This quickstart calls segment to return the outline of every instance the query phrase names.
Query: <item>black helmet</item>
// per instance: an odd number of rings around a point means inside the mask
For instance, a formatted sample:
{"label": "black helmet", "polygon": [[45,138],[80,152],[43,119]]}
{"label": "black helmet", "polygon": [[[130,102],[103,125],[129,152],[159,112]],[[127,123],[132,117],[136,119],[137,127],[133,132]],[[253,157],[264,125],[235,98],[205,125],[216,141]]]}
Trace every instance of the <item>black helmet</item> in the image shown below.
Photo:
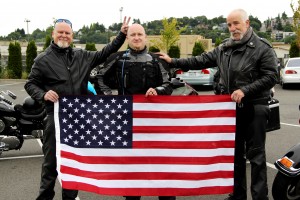
{"label": "black helmet", "polygon": [[23,108],[26,109],[31,110],[36,109],[40,107],[40,104],[29,96],[25,98],[23,102]]}

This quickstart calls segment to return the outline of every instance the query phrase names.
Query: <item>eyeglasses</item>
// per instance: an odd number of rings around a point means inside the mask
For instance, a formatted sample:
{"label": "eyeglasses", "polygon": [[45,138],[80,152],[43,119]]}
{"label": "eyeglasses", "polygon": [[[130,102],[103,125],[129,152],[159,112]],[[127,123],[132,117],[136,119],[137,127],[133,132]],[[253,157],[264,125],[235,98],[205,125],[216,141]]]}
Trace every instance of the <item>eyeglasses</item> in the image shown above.
{"label": "eyeglasses", "polygon": [[57,19],[55,22],[55,24],[64,22],[70,25],[71,29],[72,28],[72,24],[70,20],[66,19]]}

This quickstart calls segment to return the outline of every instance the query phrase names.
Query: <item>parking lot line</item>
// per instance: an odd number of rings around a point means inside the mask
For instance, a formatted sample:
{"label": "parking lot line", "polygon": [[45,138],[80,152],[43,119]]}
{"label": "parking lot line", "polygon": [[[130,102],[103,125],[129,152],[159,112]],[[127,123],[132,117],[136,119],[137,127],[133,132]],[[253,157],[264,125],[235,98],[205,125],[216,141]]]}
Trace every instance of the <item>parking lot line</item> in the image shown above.
{"label": "parking lot line", "polygon": [[291,124],[285,123],[281,123],[279,124],[290,126],[300,127],[300,125]]}
{"label": "parking lot line", "polygon": [[22,156],[10,157],[0,158],[0,160],[10,160],[19,159],[32,158],[39,157],[43,157],[43,155],[31,155],[29,156]]}

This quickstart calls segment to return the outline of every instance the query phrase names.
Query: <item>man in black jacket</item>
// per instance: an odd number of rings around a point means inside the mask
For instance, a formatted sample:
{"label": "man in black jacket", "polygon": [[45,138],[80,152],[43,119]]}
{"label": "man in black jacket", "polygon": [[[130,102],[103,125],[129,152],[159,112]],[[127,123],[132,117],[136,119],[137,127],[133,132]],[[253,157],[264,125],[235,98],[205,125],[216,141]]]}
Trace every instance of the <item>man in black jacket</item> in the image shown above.
{"label": "man in black jacket", "polygon": [[[90,71],[99,64],[103,63],[110,54],[115,52],[121,47],[125,40],[130,19],[130,16],[127,21],[125,16],[121,31],[116,38],[116,39],[102,49],[102,51],[88,51],[80,49],[71,48],[70,45],[73,39],[72,23],[66,19],[60,19],[56,20],[52,34],[53,40],[49,47],[35,59],[33,66],[26,83],[24,87],[27,92],[33,99],[46,104],[47,116],[47,121],[44,132],[43,141],[43,146],[44,160],[42,168],[41,180],[39,194],[37,198],[39,200],[50,200],[54,198],[55,193],[54,188],[57,176],[56,165],[56,145],[54,119],[54,104],[58,99],[60,95],[77,95],[88,94],[88,82]],[[77,197],[78,191],[63,189],[62,192],[62,199],[67,200],[73,200]]]}
{"label": "man in black jacket", "polygon": [[127,38],[129,49],[125,51],[118,52],[111,55],[107,60],[97,76],[100,89],[105,95],[112,94],[112,89],[118,89],[118,95],[124,95],[140,94],[151,95],[170,95],[173,89],[171,88],[168,68],[168,64],[163,60],[159,59],[157,55],[148,52],[146,45],[146,36],[144,28],[139,24],[134,24],[129,27]]}
{"label": "man in black jacket", "polygon": [[195,57],[184,59],[171,59],[168,55],[161,53],[159,57],[164,59],[175,67],[182,68],[183,70],[196,69],[201,69],[211,67],[218,67],[219,73],[218,83],[220,94],[230,94],[232,99],[237,103],[236,120],[236,129],[234,171],[234,192],[227,199],[231,200],[240,199],[247,200],[246,173],[246,158],[250,161],[251,167],[251,192],[253,200],[264,200],[268,199],[265,146],[266,134],[266,127],[269,114],[268,99],[270,95],[270,89],[277,83],[276,73],[277,59],[274,51],[269,43],[265,40],[259,37],[253,32],[247,13],[241,9],[231,11],[227,18],[227,24],[231,37],[223,42],[221,45],[210,52]]}
{"label": "man in black jacket", "polygon": [[[112,94],[111,88],[118,89],[118,95],[122,95],[145,94],[145,96],[152,95],[170,95],[173,89],[170,84],[168,72],[166,69],[169,66],[163,66],[166,64],[164,60],[159,59],[157,55],[150,54],[147,49],[146,44],[146,36],[144,28],[139,24],[134,24],[129,27],[127,37],[129,48],[127,51],[115,53],[110,56],[105,63],[98,76],[98,80],[99,86],[102,92],[107,95]],[[176,196],[160,196],[158,200],[175,200]],[[140,200],[141,196],[127,196],[125,200]]]}

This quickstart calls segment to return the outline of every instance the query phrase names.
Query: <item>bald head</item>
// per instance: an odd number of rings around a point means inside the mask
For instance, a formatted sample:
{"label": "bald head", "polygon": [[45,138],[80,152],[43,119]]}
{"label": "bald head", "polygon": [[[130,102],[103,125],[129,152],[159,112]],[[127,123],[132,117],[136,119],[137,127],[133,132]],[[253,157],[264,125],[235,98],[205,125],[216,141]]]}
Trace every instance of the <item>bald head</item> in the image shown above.
{"label": "bald head", "polygon": [[139,24],[131,24],[133,25],[129,26],[128,33],[126,34],[130,34],[132,32],[137,32],[137,31],[142,33],[145,34],[145,30],[143,26]]}
{"label": "bald head", "polygon": [[127,34],[127,39],[129,47],[137,51],[143,50],[145,48],[146,44],[146,36],[145,29],[139,24],[132,24],[129,28]]}
{"label": "bald head", "polygon": [[73,32],[71,27],[70,24],[69,24],[65,22],[60,22],[55,24],[54,29],[52,33],[52,36],[55,44],[62,48],[66,48],[70,46],[70,45],[73,40]]}

